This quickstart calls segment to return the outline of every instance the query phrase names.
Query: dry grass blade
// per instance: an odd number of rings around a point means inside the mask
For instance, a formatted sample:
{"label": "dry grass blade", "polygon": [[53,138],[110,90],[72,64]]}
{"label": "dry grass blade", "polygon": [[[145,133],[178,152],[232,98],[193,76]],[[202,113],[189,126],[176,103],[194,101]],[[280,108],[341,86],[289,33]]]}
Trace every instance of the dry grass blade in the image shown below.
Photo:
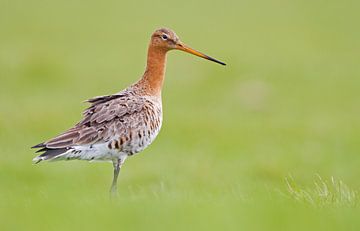
{"label": "dry grass blade", "polygon": [[285,183],[286,181],[288,191],[291,197],[297,201],[309,204],[316,207],[320,207],[331,206],[340,207],[344,206],[349,207],[357,207],[359,200],[359,193],[355,190],[346,185],[342,180],[338,180],[333,177],[332,176],[330,181],[325,180],[319,175],[317,175],[313,183],[314,187],[311,188],[307,187],[303,187],[296,183],[292,176],[285,177]]}

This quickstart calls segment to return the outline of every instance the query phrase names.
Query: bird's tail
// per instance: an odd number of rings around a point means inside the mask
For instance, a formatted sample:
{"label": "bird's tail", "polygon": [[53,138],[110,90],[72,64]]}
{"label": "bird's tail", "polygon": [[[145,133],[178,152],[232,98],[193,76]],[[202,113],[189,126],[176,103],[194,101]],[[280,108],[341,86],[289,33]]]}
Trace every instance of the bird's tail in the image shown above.
{"label": "bird's tail", "polygon": [[35,152],[43,152],[42,154],[36,157],[32,160],[34,164],[36,164],[42,161],[48,160],[52,160],[67,152],[68,150],[68,148],[57,148],[53,149],[45,147],[45,145],[43,144],[39,144],[32,147],[33,148],[42,148]]}

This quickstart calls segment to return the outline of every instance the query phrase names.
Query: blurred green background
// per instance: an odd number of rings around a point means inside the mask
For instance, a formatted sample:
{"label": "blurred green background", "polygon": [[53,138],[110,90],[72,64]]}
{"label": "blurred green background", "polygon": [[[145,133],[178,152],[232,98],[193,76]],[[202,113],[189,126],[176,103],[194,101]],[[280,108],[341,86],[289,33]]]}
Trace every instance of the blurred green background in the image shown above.
{"label": "blurred green background", "polygon": [[[359,206],[331,205],[319,207],[296,201],[288,192],[285,177],[292,176],[303,189],[312,188],[316,174],[328,180],[332,176],[343,181],[353,190],[359,190],[360,80],[360,30],[359,1],[264,1],[204,1],[88,1],[0,0],[0,230],[251,230],[360,230]],[[120,198],[114,202],[108,199],[108,190],[112,175],[112,165],[107,163],[90,163],[78,161],[49,163],[34,165],[30,161],[35,155],[29,147],[53,136],[68,128],[80,119],[81,111],[87,106],[80,102],[94,96],[115,93],[137,80],[144,70],[147,46],[151,34],[157,27],[173,28],[186,44],[229,64],[224,67],[178,51],[169,53],[166,81],[163,92],[164,121],[161,133],[153,144],[139,155],[128,159],[121,172],[119,182]]]}

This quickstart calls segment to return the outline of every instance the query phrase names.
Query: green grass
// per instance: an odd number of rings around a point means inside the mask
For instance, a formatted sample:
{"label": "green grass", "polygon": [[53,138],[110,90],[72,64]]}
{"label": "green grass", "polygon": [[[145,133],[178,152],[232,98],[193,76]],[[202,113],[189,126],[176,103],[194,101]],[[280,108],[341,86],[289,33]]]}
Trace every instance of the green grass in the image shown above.
{"label": "green grass", "polygon": [[352,189],[342,181],[331,177],[330,181],[323,180],[319,174],[314,182],[314,188],[304,188],[296,184],[294,180],[291,176],[285,179],[288,187],[288,191],[293,199],[297,201],[309,204],[315,207],[340,207],[344,206],[353,207],[357,207],[359,202],[359,194],[357,190]]}
{"label": "green grass", "polygon": [[[360,157],[359,135],[360,43],[358,1],[190,1],[171,2],[167,1],[38,1],[0,0],[0,230],[254,230],[360,230],[358,194]],[[128,159],[119,177],[120,200],[110,202],[108,195],[112,174],[112,165],[107,163],[62,162],[33,165],[30,160],[35,156],[30,147],[67,129],[80,119],[81,112],[86,106],[82,101],[93,96],[115,93],[141,77],[145,63],[147,45],[152,31],[161,26],[173,28],[184,42],[192,47],[227,63],[226,67],[180,52],[171,52],[168,57],[167,75],[163,92],[164,122],[161,133],[153,144],[139,155]],[[284,181],[290,174],[295,180]],[[321,176],[314,185],[315,174]]]}

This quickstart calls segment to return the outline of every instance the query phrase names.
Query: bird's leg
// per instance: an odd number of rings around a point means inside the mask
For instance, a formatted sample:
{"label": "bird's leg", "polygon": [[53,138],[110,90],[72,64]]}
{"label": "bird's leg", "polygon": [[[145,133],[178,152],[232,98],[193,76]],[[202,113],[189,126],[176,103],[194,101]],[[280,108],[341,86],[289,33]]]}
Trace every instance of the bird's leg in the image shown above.
{"label": "bird's leg", "polygon": [[112,196],[116,196],[117,194],[117,181],[119,173],[121,168],[122,162],[121,158],[120,158],[115,161],[113,161],[114,171],[113,179],[110,191],[111,195]]}

